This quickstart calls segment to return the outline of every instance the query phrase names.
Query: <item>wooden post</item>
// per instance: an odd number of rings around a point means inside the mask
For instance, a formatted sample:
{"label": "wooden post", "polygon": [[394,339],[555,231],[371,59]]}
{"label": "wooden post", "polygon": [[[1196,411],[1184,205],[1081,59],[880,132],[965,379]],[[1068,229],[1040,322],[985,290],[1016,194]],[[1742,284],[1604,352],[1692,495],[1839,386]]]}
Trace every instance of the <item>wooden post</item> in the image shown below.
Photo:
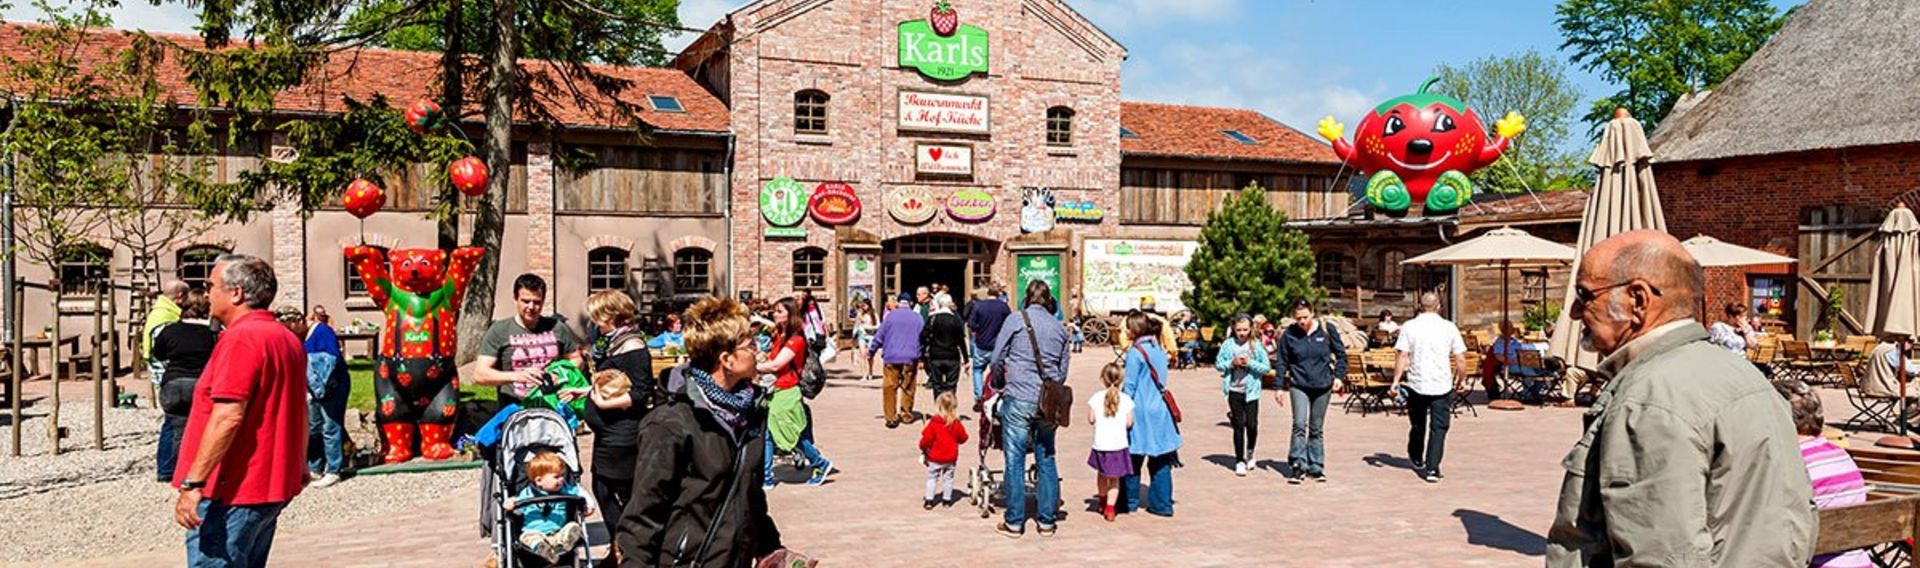
{"label": "wooden post", "polygon": [[94,291],[93,298],[94,303],[92,311],[93,321],[91,348],[91,358],[94,406],[94,426],[93,431],[96,450],[104,450],[104,418],[105,398],[109,396],[106,386],[111,380],[102,378],[106,372],[102,367],[102,350],[104,346],[100,336],[103,330],[101,305],[105,289],[96,287]]}
{"label": "wooden post", "polygon": [[49,438],[49,455],[60,455],[61,371],[60,353],[62,332],[60,302],[63,292],[57,282],[52,291],[53,317],[48,349],[52,397],[52,406],[49,416],[48,434]]}
{"label": "wooden post", "polygon": [[[11,378],[10,402],[11,412],[11,455],[18,458],[22,452],[22,416],[21,393],[24,381],[25,370],[23,366],[24,328],[23,318],[17,318],[7,324],[12,330],[11,336],[12,341],[8,356],[10,358]],[[9,288],[13,306],[21,306],[25,288],[12,284]]]}

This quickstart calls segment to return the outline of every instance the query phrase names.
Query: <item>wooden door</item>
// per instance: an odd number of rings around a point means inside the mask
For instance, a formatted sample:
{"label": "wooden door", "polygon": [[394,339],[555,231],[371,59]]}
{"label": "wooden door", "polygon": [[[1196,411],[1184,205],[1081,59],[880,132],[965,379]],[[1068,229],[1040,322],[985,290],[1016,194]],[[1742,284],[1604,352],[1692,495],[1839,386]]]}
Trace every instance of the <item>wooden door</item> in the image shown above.
{"label": "wooden door", "polygon": [[1843,206],[1824,206],[1804,209],[1799,232],[1799,268],[1797,279],[1801,290],[1796,307],[1796,332],[1803,339],[1810,337],[1817,329],[1827,311],[1827,301],[1830,291],[1837,289],[1845,296],[1841,309],[1834,316],[1833,333],[1838,336],[1868,334],[1863,323],[1871,297],[1871,275],[1877,250],[1872,239],[1886,212],[1880,209]]}

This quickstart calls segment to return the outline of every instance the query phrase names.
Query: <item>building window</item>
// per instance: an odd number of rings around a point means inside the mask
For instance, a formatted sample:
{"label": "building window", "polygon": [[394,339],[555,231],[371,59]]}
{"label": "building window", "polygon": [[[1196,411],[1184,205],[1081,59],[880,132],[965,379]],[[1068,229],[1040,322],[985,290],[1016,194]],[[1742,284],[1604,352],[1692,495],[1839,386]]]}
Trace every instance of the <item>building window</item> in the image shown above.
{"label": "building window", "polygon": [[821,248],[813,247],[806,247],[793,252],[792,280],[793,286],[796,290],[818,290],[826,287],[824,281],[827,252]]}
{"label": "building window", "polygon": [[711,292],[711,273],[712,253],[704,249],[694,248],[684,248],[673,253],[673,264],[675,288],[676,294],[705,294]]}
{"label": "building window", "polygon": [[[351,262],[346,261],[343,256],[343,273],[345,281],[346,298],[367,298],[369,293],[366,285]],[[380,252],[380,258],[385,259],[390,251],[386,247],[375,245],[366,245]]]}
{"label": "building window", "polygon": [[1381,290],[1401,290],[1406,280],[1407,268],[1401,264],[1406,258],[1406,252],[1397,250],[1390,250],[1381,254],[1380,280],[1378,285]]}
{"label": "building window", "polygon": [[684,107],[676,97],[667,95],[650,95],[648,98],[655,111],[680,113],[685,111]]}
{"label": "building window", "polygon": [[1137,133],[1123,126],[1120,130],[1120,135],[1122,139],[1139,139],[1140,137]]}
{"label": "building window", "polygon": [[1349,277],[1352,270],[1352,259],[1346,255],[1338,252],[1323,252],[1318,256],[1316,280],[1319,286],[1330,289],[1339,289],[1348,287]]}
{"label": "building window", "polygon": [[608,290],[624,291],[628,287],[629,259],[630,254],[627,250],[616,247],[598,247],[588,252],[587,263],[589,293],[593,293]]}
{"label": "building window", "polygon": [[91,295],[104,290],[109,281],[112,254],[111,250],[96,245],[75,245],[63,249],[60,254],[59,279],[64,295]]}
{"label": "building window", "polygon": [[1046,111],[1046,144],[1054,146],[1067,146],[1072,144],[1072,127],[1074,111],[1068,107],[1058,106],[1050,108]]}
{"label": "building window", "polygon": [[794,110],[795,120],[794,125],[796,134],[808,134],[823,135],[828,133],[828,107],[829,97],[826,93],[816,90],[805,90],[795,94]]}
{"label": "building window", "polygon": [[1222,133],[1230,139],[1241,144],[1254,145],[1258,144],[1257,140],[1237,130],[1223,130]]}
{"label": "building window", "polygon": [[183,249],[176,254],[176,276],[194,289],[206,290],[212,274],[212,269],[218,257],[231,251],[220,247],[203,245]]}

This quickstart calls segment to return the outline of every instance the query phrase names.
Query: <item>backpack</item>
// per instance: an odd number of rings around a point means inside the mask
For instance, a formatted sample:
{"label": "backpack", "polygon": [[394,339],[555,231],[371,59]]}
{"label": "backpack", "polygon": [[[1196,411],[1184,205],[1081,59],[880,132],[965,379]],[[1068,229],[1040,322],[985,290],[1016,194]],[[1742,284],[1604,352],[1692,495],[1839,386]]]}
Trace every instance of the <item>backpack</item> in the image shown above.
{"label": "backpack", "polygon": [[799,370],[799,385],[802,395],[808,399],[816,398],[824,388],[826,381],[826,372],[819,355],[819,350],[809,347],[806,351],[804,364]]}

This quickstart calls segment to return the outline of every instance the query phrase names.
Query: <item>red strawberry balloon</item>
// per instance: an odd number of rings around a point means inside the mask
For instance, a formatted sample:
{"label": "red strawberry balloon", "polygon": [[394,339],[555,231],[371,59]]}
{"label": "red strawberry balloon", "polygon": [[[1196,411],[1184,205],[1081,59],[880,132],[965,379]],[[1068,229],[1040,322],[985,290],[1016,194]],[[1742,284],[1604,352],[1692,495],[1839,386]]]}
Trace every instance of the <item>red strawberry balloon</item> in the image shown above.
{"label": "red strawberry balloon", "polygon": [[468,156],[455,161],[449,165],[448,174],[450,182],[463,194],[476,197],[486,192],[488,179],[488,168],[478,157]]}
{"label": "red strawberry balloon", "polygon": [[357,179],[349,185],[342,198],[343,205],[346,210],[358,218],[363,219],[379,211],[384,204],[386,200],[383,190],[377,185],[365,179]]}
{"label": "red strawberry balloon", "polygon": [[422,133],[431,128],[438,122],[441,109],[436,103],[428,99],[417,99],[404,110],[403,116],[409,128],[417,133]]}
{"label": "red strawberry balloon", "polygon": [[959,27],[959,15],[947,0],[938,0],[930,10],[928,20],[930,26],[937,35],[943,37],[952,37]]}

